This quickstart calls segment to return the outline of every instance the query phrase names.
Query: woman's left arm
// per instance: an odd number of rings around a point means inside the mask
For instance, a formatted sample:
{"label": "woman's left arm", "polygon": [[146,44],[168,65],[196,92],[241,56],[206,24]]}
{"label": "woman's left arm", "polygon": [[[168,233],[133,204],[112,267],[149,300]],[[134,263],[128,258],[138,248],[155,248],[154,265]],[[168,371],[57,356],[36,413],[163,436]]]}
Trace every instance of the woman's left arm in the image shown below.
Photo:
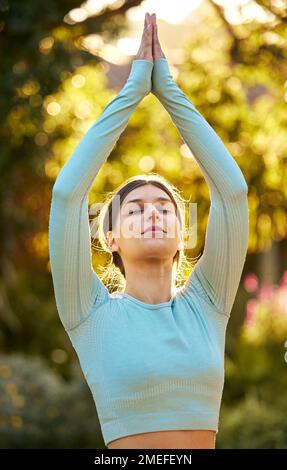
{"label": "woman's left arm", "polygon": [[194,156],[202,171],[209,188],[211,202],[203,253],[187,280],[183,291],[187,292],[191,289],[195,289],[197,293],[203,297],[222,313],[229,316],[235,299],[247,253],[249,232],[248,195],[248,187],[240,168],[227,149],[218,135],[174,81],[171,75],[166,58],[158,58],[154,63],[152,78],[152,92],[161,102],[170,115],[172,120],[177,127],[182,137]]}

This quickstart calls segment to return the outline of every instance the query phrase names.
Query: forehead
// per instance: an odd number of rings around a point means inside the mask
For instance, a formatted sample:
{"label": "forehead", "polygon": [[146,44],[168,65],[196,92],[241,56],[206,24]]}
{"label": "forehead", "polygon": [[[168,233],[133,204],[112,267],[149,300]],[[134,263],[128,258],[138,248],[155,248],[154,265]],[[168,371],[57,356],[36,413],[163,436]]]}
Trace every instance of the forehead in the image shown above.
{"label": "forehead", "polygon": [[168,200],[168,201],[172,202],[172,201],[170,197],[166,192],[159,188],[153,185],[149,184],[148,184],[135,189],[129,192],[129,193],[125,198],[123,202],[123,205],[127,204],[129,201],[133,201],[135,199],[140,199],[145,203],[150,203],[155,201],[159,198],[163,198]]}

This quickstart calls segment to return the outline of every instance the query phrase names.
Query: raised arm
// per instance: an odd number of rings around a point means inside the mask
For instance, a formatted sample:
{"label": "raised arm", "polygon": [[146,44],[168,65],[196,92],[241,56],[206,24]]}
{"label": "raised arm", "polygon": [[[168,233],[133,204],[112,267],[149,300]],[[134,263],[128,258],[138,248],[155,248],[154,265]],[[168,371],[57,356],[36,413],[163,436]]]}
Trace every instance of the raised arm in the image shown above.
{"label": "raised arm", "polygon": [[220,312],[229,316],[236,296],[246,256],[248,245],[249,226],[248,201],[248,188],[243,175],[238,165],[229,152],[218,135],[174,81],[170,73],[167,60],[164,56],[154,61],[152,77],[152,92],[161,102],[170,115],[172,120],[177,127],[182,137],[194,156],[202,171],[209,188],[211,203],[203,253],[187,280],[183,290],[187,294],[193,290],[216,308]]}
{"label": "raised arm", "polygon": [[151,74],[153,66],[153,60],[135,59],[132,63],[130,74],[126,83],[115,98],[107,105],[102,113],[85,135],[59,173],[53,188],[50,213],[49,228],[49,245],[51,269],[57,307],[60,318],[64,327],[67,331],[73,329],[88,317],[91,311],[95,309],[95,303],[99,304],[108,296],[108,291],[92,267],[91,252],[90,230],[88,212],[88,193],[97,174],[111,152],[115,144],[126,127],[129,119],[139,103],[151,90]]}

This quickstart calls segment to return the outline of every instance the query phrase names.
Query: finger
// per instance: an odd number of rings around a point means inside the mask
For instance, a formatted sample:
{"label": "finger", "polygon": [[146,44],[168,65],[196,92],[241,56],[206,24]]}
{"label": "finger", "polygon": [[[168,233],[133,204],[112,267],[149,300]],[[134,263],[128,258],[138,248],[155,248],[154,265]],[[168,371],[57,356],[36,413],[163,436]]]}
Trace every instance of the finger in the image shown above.
{"label": "finger", "polygon": [[150,16],[147,12],[147,19],[145,31],[145,36],[147,39],[151,37],[152,39],[152,21]]}
{"label": "finger", "polygon": [[143,32],[143,36],[144,36],[146,32],[147,33],[151,31],[152,31],[152,23],[151,16],[147,13],[146,12],[145,19],[145,24]]}
{"label": "finger", "polygon": [[151,22],[150,16],[149,13],[146,13],[145,18],[145,26],[147,30],[148,26]]}
{"label": "finger", "polygon": [[156,37],[156,26],[157,26],[155,22],[153,24],[152,33],[153,39],[153,43],[155,43]]}
{"label": "finger", "polygon": [[154,12],[151,16],[150,14],[150,21],[152,24],[154,28],[156,24],[156,16]]}
{"label": "finger", "polygon": [[157,28],[156,18],[156,14],[154,13],[150,16],[150,20],[152,24],[152,34],[154,38],[154,34]]}
{"label": "finger", "polygon": [[148,43],[149,44],[153,43],[152,42],[153,26],[152,23],[149,23],[147,26],[146,35],[146,39]]}
{"label": "finger", "polygon": [[157,33],[157,25],[154,25],[153,28],[153,33],[152,37],[154,49],[155,47],[157,51],[159,47],[160,47],[158,38]]}

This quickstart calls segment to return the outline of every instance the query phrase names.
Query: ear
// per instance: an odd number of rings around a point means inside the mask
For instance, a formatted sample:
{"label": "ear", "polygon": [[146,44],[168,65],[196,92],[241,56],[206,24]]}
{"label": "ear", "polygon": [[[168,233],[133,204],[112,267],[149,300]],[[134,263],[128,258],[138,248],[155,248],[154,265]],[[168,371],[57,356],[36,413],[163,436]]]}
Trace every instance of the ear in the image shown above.
{"label": "ear", "polygon": [[112,251],[110,252],[117,251],[118,251],[118,244],[114,236],[112,231],[108,231],[106,235],[107,240],[109,248]]}

